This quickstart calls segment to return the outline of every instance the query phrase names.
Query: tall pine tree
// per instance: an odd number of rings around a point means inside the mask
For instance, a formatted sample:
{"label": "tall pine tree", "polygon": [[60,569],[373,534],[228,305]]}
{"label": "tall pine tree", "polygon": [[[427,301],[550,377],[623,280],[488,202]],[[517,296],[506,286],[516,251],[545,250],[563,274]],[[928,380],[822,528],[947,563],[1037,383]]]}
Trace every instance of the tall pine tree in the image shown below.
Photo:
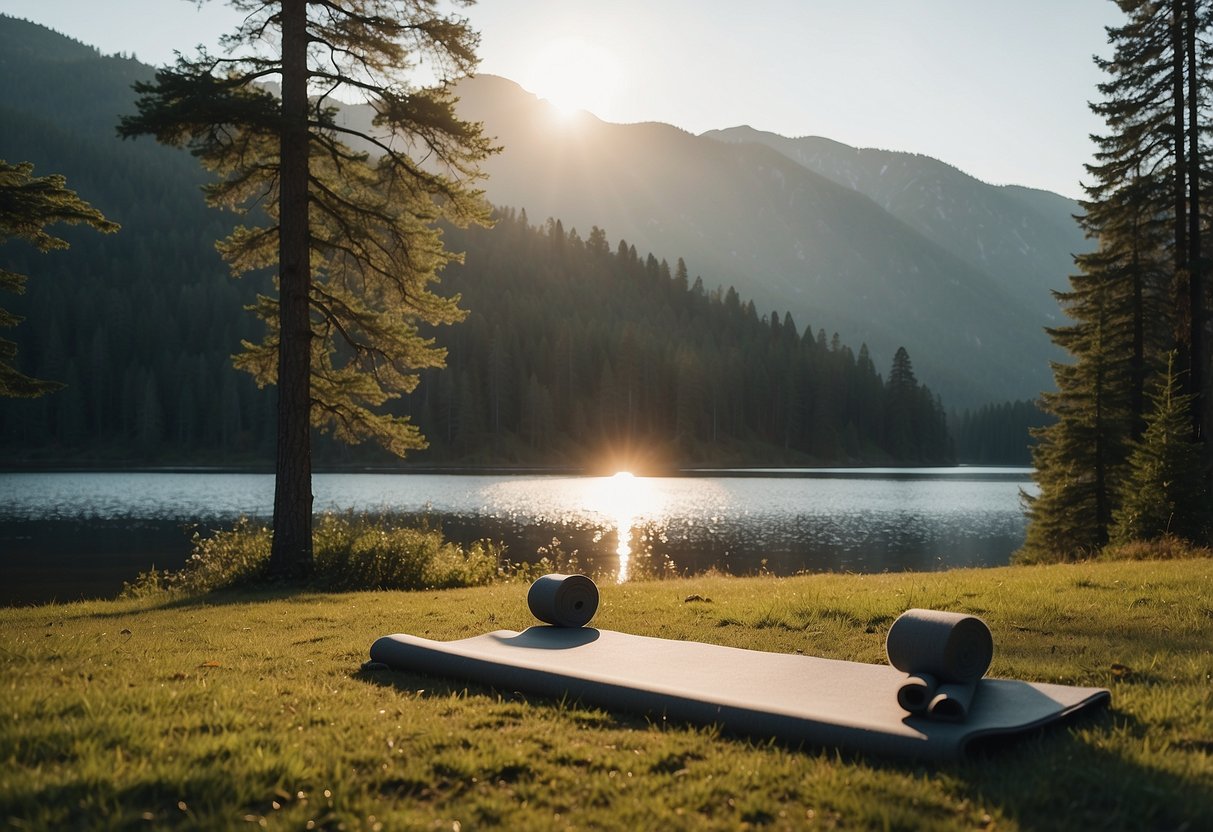
{"label": "tall pine tree", "polygon": [[[121,135],[153,134],[162,142],[187,147],[223,178],[207,190],[212,204],[240,209],[260,208],[270,219],[264,227],[238,229],[220,249],[236,272],[277,267],[277,297],[262,297],[255,310],[268,324],[265,341],[247,346],[238,362],[261,382],[275,382],[278,394],[274,531],[270,568],[276,576],[306,576],[312,564],[311,426],[318,425],[349,441],[372,437],[398,454],[423,442],[408,420],[374,410],[416,384],[416,369],[441,364],[444,354],[418,333],[417,322],[448,323],[462,317],[453,299],[440,298],[428,288],[452,254],[444,249],[433,222],[444,218],[459,223],[486,221],[486,207],[474,187],[476,163],[492,149],[476,125],[457,119],[448,84],[474,69],[477,38],[464,18],[439,13],[433,0],[228,0],[245,17],[239,28],[223,39],[224,57],[201,54],[158,72],[154,83],[138,85],[138,115],[122,120]],[[332,101],[343,93],[367,100],[376,113],[371,127],[363,130],[337,122]],[[404,81],[422,62],[440,77],[439,85],[423,90]],[[273,95],[260,82],[280,78],[280,95]]]}
{"label": "tall pine tree", "polygon": [[1032,454],[1039,495],[1026,497],[1029,522],[1024,547],[1036,557],[1075,558],[1091,554],[1107,543],[1107,530],[1113,514],[1117,486],[1132,425],[1128,392],[1129,365],[1120,358],[1124,354],[1125,328],[1114,324],[1112,284],[1100,275],[1079,274],[1071,278],[1072,292],[1055,293],[1073,324],[1049,330],[1051,337],[1077,359],[1074,364],[1053,364],[1056,391],[1043,394],[1040,407],[1057,421],[1032,433],[1038,440]]}
{"label": "tall pine tree", "polygon": [[1040,495],[1028,500],[1029,524],[1026,547],[1034,556],[1072,557],[1104,546],[1120,502],[1130,447],[1145,428],[1148,388],[1164,367],[1168,352],[1178,350],[1190,386],[1193,439],[1199,442],[1210,465],[1210,445],[1202,419],[1207,409],[1201,373],[1211,362],[1205,337],[1208,303],[1200,239],[1209,222],[1199,195],[1208,176],[1209,72],[1210,0],[1117,0],[1127,22],[1108,31],[1113,57],[1095,60],[1107,76],[1091,109],[1105,120],[1107,134],[1095,137],[1098,146],[1081,222],[1099,249],[1075,260],[1081,274],[1071,277],[1071,290],[1056,295],[1073,324],[1049,330],[1053,340],[1069,352],[1074,363],[1054,365],[1057,392],[1043,395],[1041,407],[1058,421],[1036,433],[1040,441],[1033,454]]}

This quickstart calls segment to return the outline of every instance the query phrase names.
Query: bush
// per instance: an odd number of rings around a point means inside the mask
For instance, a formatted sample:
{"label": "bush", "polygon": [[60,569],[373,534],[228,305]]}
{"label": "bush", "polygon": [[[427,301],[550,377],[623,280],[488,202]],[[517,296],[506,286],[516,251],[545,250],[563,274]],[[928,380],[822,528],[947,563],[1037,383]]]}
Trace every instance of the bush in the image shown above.
{"label": "bush", "polygon": [[1110,545],[1104,548],[1097,559],[1106,561],[1141,560],[1172,560],[1205,557],[1213,557],[1213,551],[1208,547],[1199,546],[1176,535],[1166,534],[1151,540],[1136,540]]}
{"label": "bush", "polygon": [[[396,527],[390,519],[348,515],[323,515],[313,529],[314,565],[311,584],[320,589],[349,591],[385,589],[396,590],[438,589],[481,585],[530,573],[504,561],[504,546],[488,541],[477,541],[466,549],[443,538],[439,530]],[[272,531],[243,517],[231,530],[221,530],[206,538],[194,533],[193,552],[183,568],[177,572],[150,570],[124,586],[123,597],[143,597],[160,593],[195,595],[223,589],[270,586],[268,571]]]}
{"label": "bush", "polygon": [[396,590],[439,589],[489,584],[498,578],[503,547],[488,541],[477,541],[466,550],[456,544],[444,540],[440,531],[423,528],[419,529],[395,527],[385,519],[325,515],[314,529],[314,574],[316,582],[326,588],[348,590],[392,589]]}

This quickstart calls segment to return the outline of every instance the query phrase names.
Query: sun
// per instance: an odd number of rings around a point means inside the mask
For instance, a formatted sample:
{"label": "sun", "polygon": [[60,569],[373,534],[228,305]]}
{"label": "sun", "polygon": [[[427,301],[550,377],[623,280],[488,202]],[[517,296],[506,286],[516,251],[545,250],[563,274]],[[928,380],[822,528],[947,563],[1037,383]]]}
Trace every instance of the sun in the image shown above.
{"label": "sun", "polygon": [[522,85],[543,99],[547,100],[566,115],[585,110],[601,118],[609,115],[623,82],[623,67],[617,56],[610,49],[578,37],[562,37],[550,41],[535,54]]}

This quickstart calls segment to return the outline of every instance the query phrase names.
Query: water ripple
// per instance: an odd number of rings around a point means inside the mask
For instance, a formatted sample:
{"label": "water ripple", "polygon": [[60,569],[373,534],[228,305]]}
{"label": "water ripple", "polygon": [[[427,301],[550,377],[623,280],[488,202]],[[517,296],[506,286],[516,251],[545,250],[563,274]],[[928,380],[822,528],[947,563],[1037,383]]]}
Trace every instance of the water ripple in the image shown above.
{"label": "water ripple", "polygon": [[[671,562],[684,571],[714,567],[742,573],[765,569],[783,574],[804,570],[849,570],[869,572],[1003,564],[1023,540],[1024,522],[1019,493],[1034,489],[1024,469],[921,469],[917,471],[825,472],[812,476],[701,476],[669,478],[409,474],[319,474],[312,479],[316,511],[365,512],[429,518],[456,539],[488,536],[508,542],[513,558],[528,559],[555,535],[591,565],[626,572],[644,562]],[[226,522],[241,516],[267,518],[272,514],[273,476],[256,474],[162,473],[0,473],[0,521],[165,520]]]}

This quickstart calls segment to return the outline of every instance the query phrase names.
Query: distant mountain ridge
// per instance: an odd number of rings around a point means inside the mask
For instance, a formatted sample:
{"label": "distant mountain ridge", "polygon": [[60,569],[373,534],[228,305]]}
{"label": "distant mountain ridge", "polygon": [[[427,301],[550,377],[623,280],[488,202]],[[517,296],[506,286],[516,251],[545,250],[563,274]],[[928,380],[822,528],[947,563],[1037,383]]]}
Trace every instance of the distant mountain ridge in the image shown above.
{"label": "distant mountain ridge", "polygon": [[1073,216],[1081,211],[1077,202],[1052,192],[1011,185],[991,186],[941,161],[926,156],[894,151],[855,148],[821,137],[789,138],[745,127],[705,132],[702,136],[732,143],[759,142],[816,172],[865,195],[926,237],[977,268],[983,269],[1004,284],[1022,280],[1033,289],[1041,312],[1052,324],[1060,313],[1049,290],[1064,288],[1068,268],[1073,254],[1090,248]]}
{"label": "distant mountain ridge", "polygon": [[1058,322],[1058,309],[1048,290],[1065,287],[1073,253],[1089,248],[1072,217],[1080,206],[1062,196],[1024,188],[987,185],[937,160],[901,153],[859,150],[825,139],[788,139],[742,127],[696,136],[666,124],[610,124],[584,113],[562,121],[555,108],[506,79],[483,75],[459,83],[460,114],[483,123],[505,150],[485,163],[487,196],[495,203],[525,208],[533,218],[556,217],[585,234],[594,224],[644,250],[683,257],[708,286],[733,285],[765,311],[790,310],[799,324],[838,330],[847,343],[866,342],[878,356],[906,345],[925,379],[952,407],[1031,397],[1052,386],[1048,360],[1058,357],[1042,328]]}

